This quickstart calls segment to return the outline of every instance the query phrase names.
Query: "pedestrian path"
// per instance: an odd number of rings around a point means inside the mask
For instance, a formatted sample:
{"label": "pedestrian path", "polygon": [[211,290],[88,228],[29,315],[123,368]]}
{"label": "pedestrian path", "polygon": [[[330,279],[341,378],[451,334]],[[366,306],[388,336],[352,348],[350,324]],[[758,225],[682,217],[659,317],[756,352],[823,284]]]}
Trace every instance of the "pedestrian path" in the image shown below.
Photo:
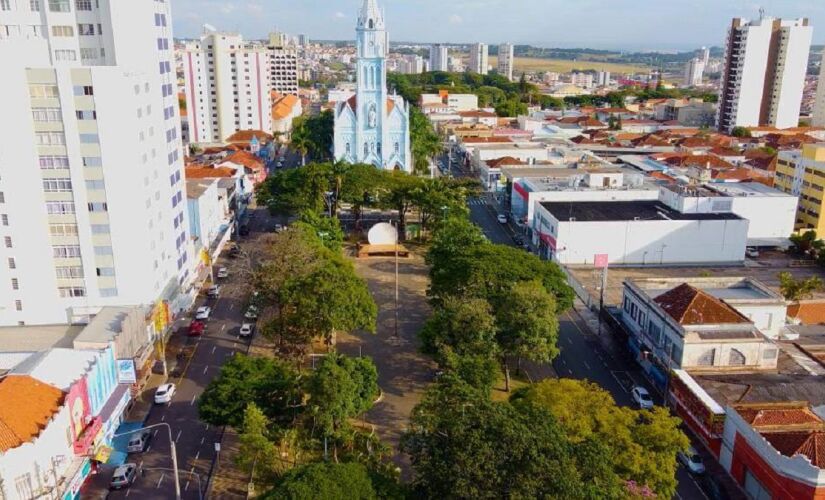
{"label": "pedestrian path", "polygon": [[486,205],[486,200],[483,198],[470,198],[467,200],[467,204],[473,206],[482,206]]}

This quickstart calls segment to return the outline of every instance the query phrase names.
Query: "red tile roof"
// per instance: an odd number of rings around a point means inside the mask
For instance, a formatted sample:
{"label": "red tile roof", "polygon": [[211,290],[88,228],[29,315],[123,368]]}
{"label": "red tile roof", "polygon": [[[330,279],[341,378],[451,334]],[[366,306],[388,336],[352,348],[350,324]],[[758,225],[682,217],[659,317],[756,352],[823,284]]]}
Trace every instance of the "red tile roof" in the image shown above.
{"label": "red tile roof", "polygon": [[45,428],[54,415],[64,403],[65,394],[55,387],[28,376],[18,375],[12,375],[0,380],[0,453],[8,451],[32,440],[38,436]]}
{"label": "red tile roof", "polygon": [[798,454],[803,455],[808,458],[813,465],[821,469],[825,467],[825,432],[819,431],[792,431],[788,432],[765,432],[760,434],[778,451],[782,454],[788,457],[792,457]]}
{"label": "red tile roof", "polygon": [[484,143],[509,143],[514,142],[508,137],[504,136],[482,137],[465,137],[461,139],[463,143],[467,144]]}
{"label": "red tile roof", "polygon": [[818,428],[824,424],[821,418],[810,409],[807,402],[782,402],[780,403],[759,403],[734,405],[735,409],[746,422],[758,430],[765,427],[788,426],[805,426],[809,429]]}
{"label": "red tile roof", "polygon": [[263,161],[253,154],[246,151],[238,151],[222,160],[221,163],[230,163],[241,165],[254,171],[258,171],[263,170],[265,166]]}
{"label": "red tile roof", "polygon": [[702,154],[697,155],[676,153],[666,153],[659,155],[653,155],[657,160],[672,166],[679,167],[715,168],[717,169],[734,168],[734,165],[714,155]]}
{"label": "red tile roof", "polygon": [[724,302],[703,291],[688,284],[684,283],[658,296],[654,300],[663,310],[681,325],[724,324],[734,323],[738,324],[749,323],[750,321]]}
{"label": "red tile roof", "polygon": [[825,301],[819,300],[812,300],[793,303],[787,307],[787,316],[793,318],[800,320],[801,324],[806,325],[825,324]]}
{"label": "red tile roof", "polygon": [[480,110],[476,110],[474,111],[465,111],[457,113],[462,117],[465,118],[498,118],[496,113]]}
{"label": "red tile roof", "polygon": [[505,156],[497,159],[489,160],[486,162],[489,167],[494,168],[499,168],[503,166],[514,166],[525,165],[526,163],[513,157]]}
{"label": "red tile roof", "polygon": [[234,143],[247,143],[251,142],[253,137],[257,138],[259,142],[263,143],[271,141],[275,138],[270,134],[260,130],[242,130],[236,132],[227,138],[225,142]]}
{"label": "red tile roof", "polygon": [[221,178],[233,178],[238,170],[228,167],[216,167],[194,166],[185,166],[186,177],[189,179]]}

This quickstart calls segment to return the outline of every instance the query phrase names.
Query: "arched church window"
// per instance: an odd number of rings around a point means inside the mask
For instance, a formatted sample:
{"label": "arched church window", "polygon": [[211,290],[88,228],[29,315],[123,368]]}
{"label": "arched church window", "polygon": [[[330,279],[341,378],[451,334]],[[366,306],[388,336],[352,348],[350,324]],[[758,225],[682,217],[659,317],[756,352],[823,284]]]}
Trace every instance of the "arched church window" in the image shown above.
{"label": "arched church window", "polygon": [[370,143],[366,142],[364,144],[364,155],[365,157],[369,155],[370,150],[369,149],[369,144]]}
{"label": "arched church window", "polygon": [[349,155],[351,152],[351,146],[349,142],[348,141],[345,145],[345,150],[347,155]]}
{"label": "arched church window", "polygon": [[369,29],[373,29],[374,27],[374,23],[372,19],[371,18],[368,22],[368,25]]}
{"label": "arched church window", "polygon": [[382,152],[381,142],[378,142],[377,145],[377,153],[379,156],[383,153]]}
{"label": "arched church window", "polygon": [[396,154],[399,154],[400,152],[400,146],[399,142],[395,142],[394,145],[394,149]]}

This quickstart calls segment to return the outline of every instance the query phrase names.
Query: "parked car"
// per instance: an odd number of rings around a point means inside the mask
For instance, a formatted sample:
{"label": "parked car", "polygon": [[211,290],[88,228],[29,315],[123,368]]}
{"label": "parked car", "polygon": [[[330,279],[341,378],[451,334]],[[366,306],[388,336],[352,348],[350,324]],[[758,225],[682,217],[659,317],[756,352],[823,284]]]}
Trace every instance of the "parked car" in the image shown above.
{"label": "parked car", "polygon": [[228,278],[229,274],[228,269],[225,267],[220,267],[217,272],[216,276],[220,279],[224,279]]}
{"label": "parked car", "polygon": [[759,251],[755,248],[751,247],[747,247],[746,250],[746,256],[749,258],[758,258],[759,256]]}
{"label": "parked car", "polygon": [[634,386],[631,392],[631,395],[634,401],[638,404],[641,409],[652,409],[654,405],[653,401],[648,391],[644,387],[638,386]]}
{"label": "parked car", "polygon": [[254,324],[248,323],[243,323],[239,330],[239,336],[242,337],[247,337],[251,336],[254,332],[255,327]]}
{"label": "parked car", "polygon": [[188,330],[188,336],[192,337],[196,337],[200,336],[204,333],[206,329],[206,325],[204,321],[195,319],[190,324]]}
{"label": "parked car", "polygon": [[213,285],[208,289],[207,293],[207,297],[215,299],[218,298],[220,294],[220,287],[217,285]]}
{"label": "parked car", "polygon": [[697,452],[693,446],[691,446],[685,451],[680,451],[677,456],[680,462],[693,474],[700,475],[705,473],[705,468],[702,457]]}
{"label": "parked car", "polygon": [[126,463],[117,467],[114,472],[110,484],[110,489],[117,490],[128,487],[135,481],[137,470],[137,465],[133,463]]}
{"label": "parked car", "polygon": [[175,384],[171,383],[167,383],[159,386],[156,391],[154,397],[154,402],[157,404],[164,404],[170,402],[175,393],[176,389]]}
{"label": "parked car", "polygon": [[139,453],[145,451],[152,436],[152,432],[148,430],[143,431],[132,434],[129,441],[127,445],[127,453]]}
{"label": "parked car", "polygon": [[515,245],[521,247],[524,245],[524,241],[522,237],[517,235],[513,235],[512,239]]}
{"label": "parked car", "polygon": [[250,305],[247,309],[244,315],[244,318],[252,320],[254,320],[258,318],[258,312],[259,314],[258,308],[254,305]]}
{"label": "parked car", "polygon": [[498,222],[502,224],[506,224],[508,221],[506,214],[498,214],[497,218]]}
{"label": "parked car", "polygon": [[208,306],[201,306],[196,310],[195,319],[204,321],[208,320],[211,314],[211,308]]}

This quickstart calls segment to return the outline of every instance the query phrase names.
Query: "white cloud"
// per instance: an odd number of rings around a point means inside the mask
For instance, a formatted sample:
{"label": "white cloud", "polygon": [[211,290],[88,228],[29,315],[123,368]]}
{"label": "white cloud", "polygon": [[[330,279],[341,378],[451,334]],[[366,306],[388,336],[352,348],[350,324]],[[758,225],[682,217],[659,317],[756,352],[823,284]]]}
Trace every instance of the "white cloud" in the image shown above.
{"label": "white cloud", "polygon": [[343,12],[339,11],[335,13],[334,16],[337,19],[344,19],[347,17]]}
{"label": "white cloud", "polygon": [[449,17],[448,22],[451,24],[455,25],[462,24],[463,22],[463,18],[456,14],[454,14]]}
{"label": "white cloud", "polygon": [[250,13],[255,15],[259,15],[264,13],[264,7],[262,4],[255,2],[250,2],[246,4],[246,10]]}

